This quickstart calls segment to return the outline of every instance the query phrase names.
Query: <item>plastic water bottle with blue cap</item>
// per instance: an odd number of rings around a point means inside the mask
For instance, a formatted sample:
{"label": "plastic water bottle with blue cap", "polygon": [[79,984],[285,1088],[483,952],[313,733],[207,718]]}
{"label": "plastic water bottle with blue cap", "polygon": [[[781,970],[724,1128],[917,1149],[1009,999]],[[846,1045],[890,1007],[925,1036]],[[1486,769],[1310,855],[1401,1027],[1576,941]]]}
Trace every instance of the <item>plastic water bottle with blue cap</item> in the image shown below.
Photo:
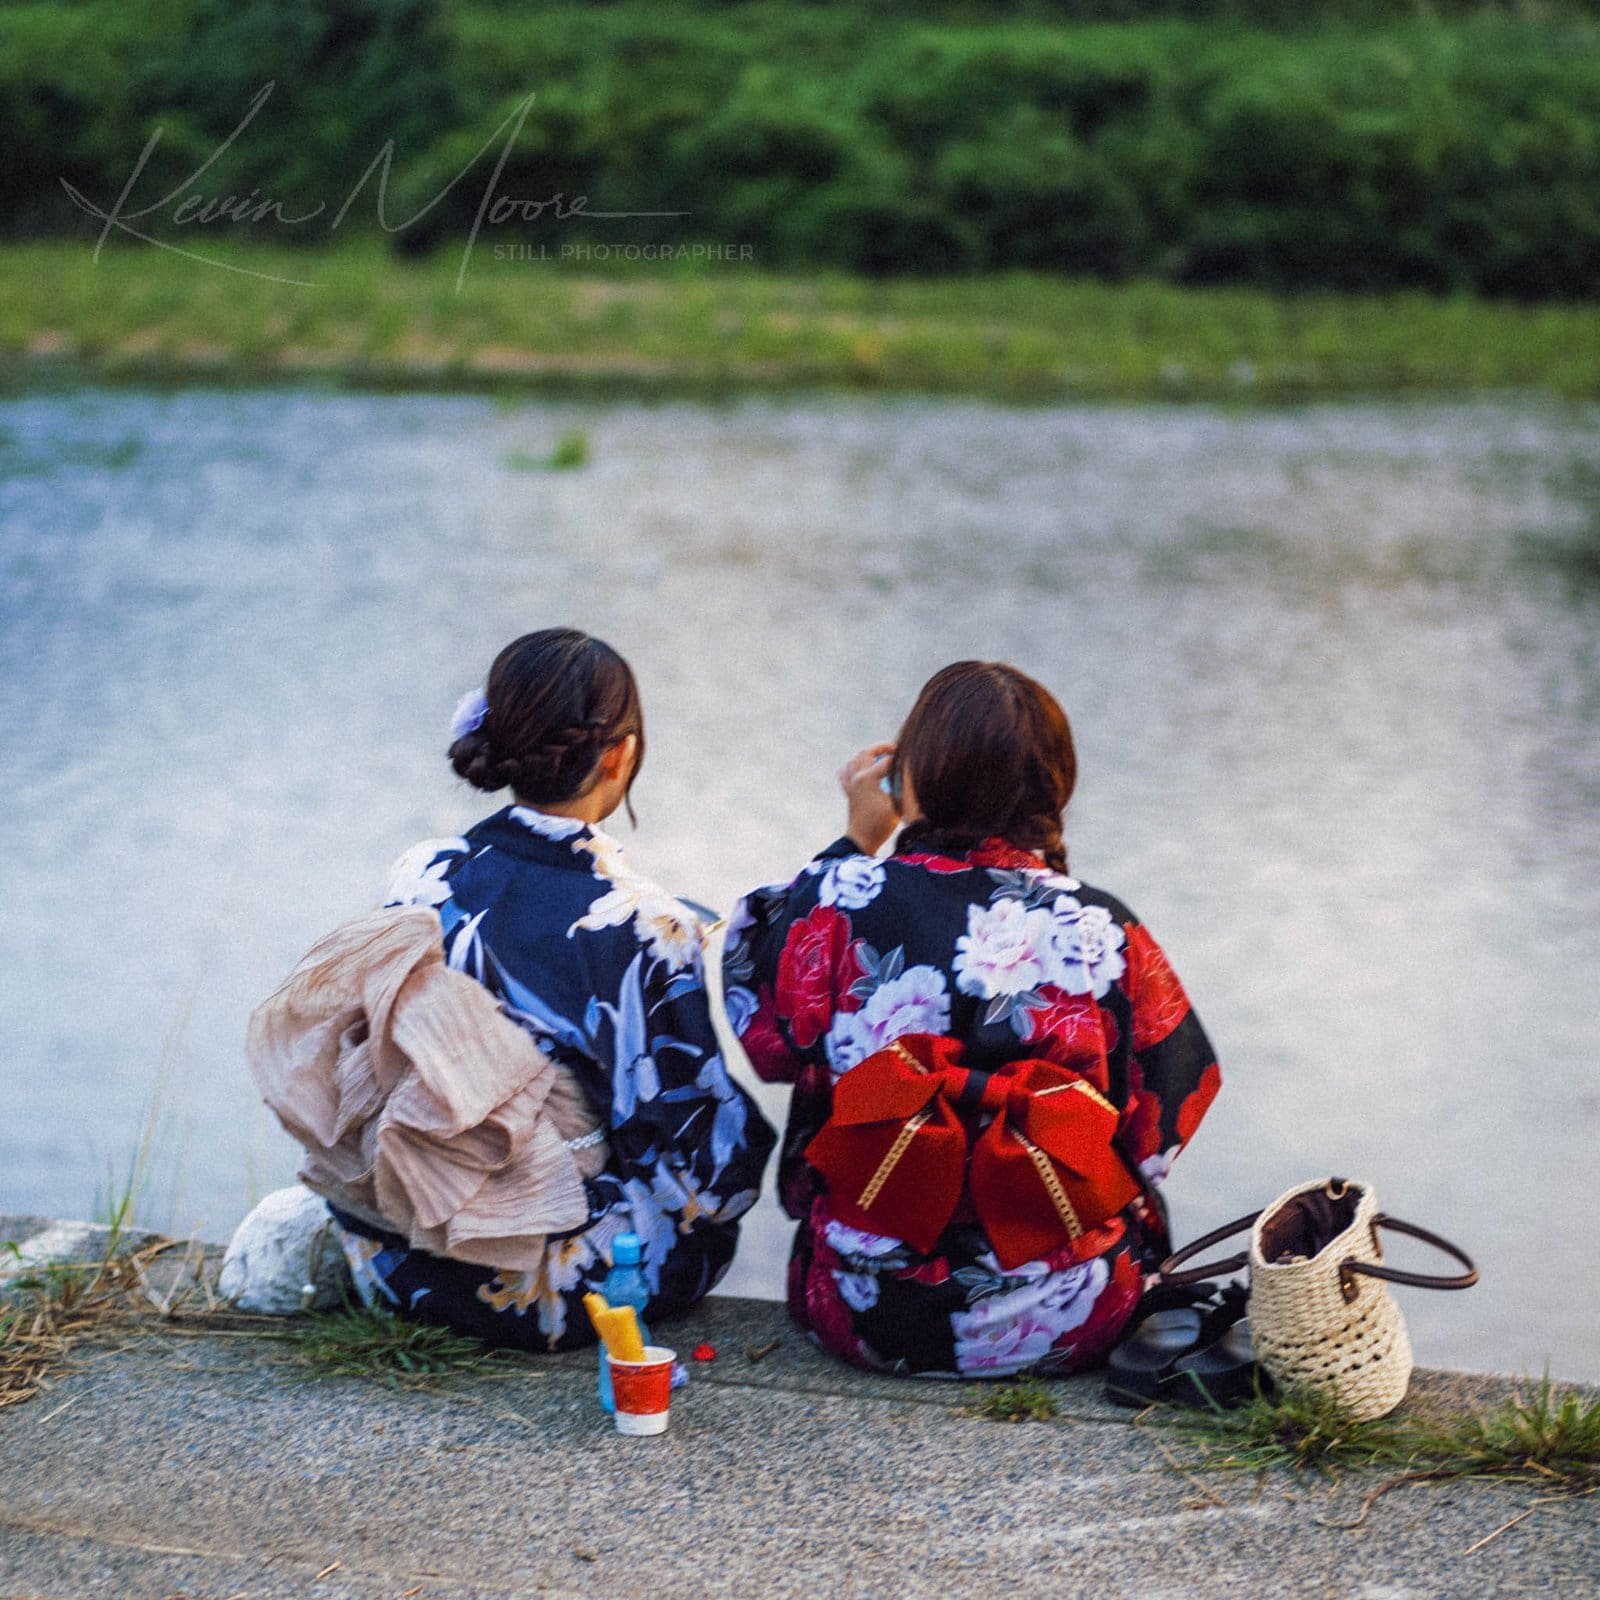
{"label": "plastic water bottle with blue cap", "polygon": [[[641,1241],[635,1233],[625,1231],[614,1238],[612,1246],[612,1265],[601,1291],[611,1307],[632,1306],[638,1318],[641,1339],[647,1346],[652,1341],[642,1316],[650,1298],[641,1263]],[[601,1406],[609,1413],[615,1408],[608,1357],[603,1343],[599,1351],[598,1391]]]}

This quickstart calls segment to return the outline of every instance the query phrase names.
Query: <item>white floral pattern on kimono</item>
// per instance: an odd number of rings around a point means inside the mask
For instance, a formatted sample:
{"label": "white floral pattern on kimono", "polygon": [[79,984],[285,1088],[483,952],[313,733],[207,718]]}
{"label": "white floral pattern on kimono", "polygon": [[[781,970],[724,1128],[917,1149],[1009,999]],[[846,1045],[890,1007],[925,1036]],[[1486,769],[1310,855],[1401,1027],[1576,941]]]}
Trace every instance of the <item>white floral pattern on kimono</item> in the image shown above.
{"label": "white floral pattern on kimono", "polygon": [[629,867],[615,839],[579,821],[517,804],[483,820],[463,837],[427,841],[404,853],[395,870],[390,903],[425,903],[439,910],[447,962],[483,983],[540,1047],[570,1069],[606,1123],[609,1165],[587,1184],[591,1218],[583,1230],[552,1242],[541,1271],[503,1273],[419,1251],[357,1219],[336,1213],[362,1294],[497,1343],[558,1349],[594,1342],[580,1296],[605,1278],[615,1235],[629,1229],[642,1237],[653,1314],[671,1315],[708,1293],[733,1259],[740,1216],[754,1203],[775,1133],[727,1071],[711,1024],[698,922],[688,908]]}
{"label": "white floral pattern on kimono", "polygon": [[1096,1230],[1090,1246],[1067,1241],[1042,1258],[1002,1272],[968,1193],[925,1255],[900,1240],[846,1226],[835,1213],[824,1176],[805,1158],[808,1146],[830,1117],[837,1083],[869,1057],[908,1033],[936,1033],[959,1042],[964,1066],[1003,1074],[1023,1060],[1042,1060],[1076,1071],[1119,1111],[1115,1147],[1129,1170],[1158,1185],[1206,1111],[1221,1079],[1211,1046],[1171,967],[1144,925],[1119,901],[998,838],[958,855],[901,850],[881,861],[862,856],[847,838],[829,847],[790,882],[753,891],[731,917],[723,970],[729,1015],[759,1075],[794,1086],[779,1172],[780,1199],[797,1224],[788,1285],[791,1314],[814,1341],[848,1362],[878,1370],[949,1377],[1068,1371],[1095,1363],[1114,1344],[1139,1298],[1143,1278],[1171,1247],[1153,1187]]}

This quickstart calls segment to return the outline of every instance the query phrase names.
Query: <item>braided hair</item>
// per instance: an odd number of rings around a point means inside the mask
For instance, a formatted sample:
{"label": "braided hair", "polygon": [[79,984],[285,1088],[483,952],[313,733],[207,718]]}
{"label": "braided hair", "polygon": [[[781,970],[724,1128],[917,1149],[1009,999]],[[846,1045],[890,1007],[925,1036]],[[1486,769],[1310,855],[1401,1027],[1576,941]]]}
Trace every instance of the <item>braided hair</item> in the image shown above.
{"label": "braided hair", "polygon": [[[573,628],[552,628],[526,634],[505,647],[494,660],[485,689],[487,709],[478,725],[451,743],[448,756],[455,773],[486,793],[510,787],[518,799],[532,806],[566,803],[587,792],[601,753],[632,733],[639,741],[634,775],[644,759],[644,727],[637,683],[629,664],[609,645]],[[630,820],[635,820],[631,799],[625,796]]]}

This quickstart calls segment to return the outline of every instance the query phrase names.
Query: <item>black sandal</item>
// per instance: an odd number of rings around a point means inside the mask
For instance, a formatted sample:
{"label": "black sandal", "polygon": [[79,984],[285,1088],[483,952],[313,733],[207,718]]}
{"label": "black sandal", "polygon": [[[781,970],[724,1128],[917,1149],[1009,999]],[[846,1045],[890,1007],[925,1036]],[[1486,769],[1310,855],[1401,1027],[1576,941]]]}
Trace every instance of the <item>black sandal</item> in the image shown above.
{"label": "black sandal", "polygon": [[[1230,1284],[1202,1295],[1165,1285],[1152,1291],[1141,1303],[1130,1332],[1111,1353],[1107,1362],[1106,1395],[1114,1404],[1143,1407],[1163,1400],[1204,1405],[1189,1370],[1193,1362],[1207,1357],[1206,1375],[1230,1363],[1222,1358],[1220,1346],[1244,1315],[1248,1292],[1243,1284]],[[1245,1349],[1250,1347],[1246,1326]]]}
{"label": "black sandal", "polygon": [[1226,1409],[1245,1404],[1271,1389],[1271,1380],[1256,1362],[1249,1320],[1242,1317],[1226,1328],[1212,1344],[1177,1359],[1159,1397],[1166,1402],[1193,1407]]}
{"label": "black sandal", "polygon": [[1178,1361],[1193,1356],[1201,1346],[1204,1330],[1204,1318],[1196,1307],[1157,1310],[1143,1319],[1112,1351],[1107,1361],[1106,1397],[1114,1403],[1127,1406],[1145,1406],[1159,1401]]}

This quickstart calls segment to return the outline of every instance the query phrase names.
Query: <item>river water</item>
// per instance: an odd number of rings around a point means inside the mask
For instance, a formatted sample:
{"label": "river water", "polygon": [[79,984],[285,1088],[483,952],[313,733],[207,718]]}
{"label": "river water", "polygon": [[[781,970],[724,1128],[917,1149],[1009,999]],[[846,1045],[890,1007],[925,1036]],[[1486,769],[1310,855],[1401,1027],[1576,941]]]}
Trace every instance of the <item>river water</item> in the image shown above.
{"label": "river water", "polygon": [[[137,1210],[148,1223],[222,1237],[259,1194],[292,1178],[296,1149],[256,1103],[240,1053],[247,1014],[316,935],[376,900],[392,859],[416,837],[457,831],[492,806],[452,778],[443,759],[449,710],[505,640],[531,627],[574,622],[614,641],[640,671],[651,738],[629,853],[672,888],[713,904],[781,876],[841,830],[834,769],[859,744],[890,735],[926,674],[962,655],[1009,658],[1054,687],[1076,725],[1082,780],[1067,819],[1073,870],[1131,903],[1168,951],[1220,1053],[1225,1090],[1171,1183],[1184,1238],[1329,1171],[1372,1179],[1385,1208],[1456,1237],[1480,1259],[1484,1283],[1464,1296],[1401,1291],[1423,1362],[1598,1378],[1600,944],[1600,409],[1522,400],[1235,410],[1153,406],[1018,410],[964,402],[838,398],[501,406],[479,398],[83,390],[0,400],[0,602],[6,822],[0,1209],[87,1215],[152,1128]],[[765,1199],[727,1288],[778,1295],[787,1229]],[[525,467],[572,426],[589,435],[591,464],[559,474]]]}

